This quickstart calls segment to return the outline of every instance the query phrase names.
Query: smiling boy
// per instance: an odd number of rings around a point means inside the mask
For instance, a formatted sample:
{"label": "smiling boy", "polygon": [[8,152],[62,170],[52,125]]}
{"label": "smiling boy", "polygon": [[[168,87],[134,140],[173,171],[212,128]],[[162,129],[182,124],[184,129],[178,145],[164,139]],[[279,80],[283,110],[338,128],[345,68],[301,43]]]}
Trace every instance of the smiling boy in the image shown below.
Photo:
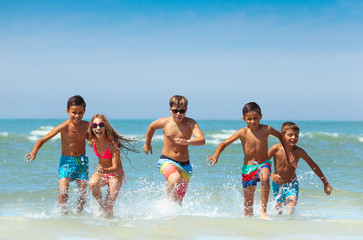
{"label": "smiling boy", "polygon": [[286,205],[286,211],[289,215],[293,213],[297,203],[299,190],[299,184],[295,173],[297,168],[298,161],[301,157],[310,167],[321,180],[324,186],[324,190],[327,195],[331,194],[332,188],[319,167],[302,148],[296,146],[299,136],[300,130],[296,123],[290,122],[284,122],[281,128],[281,132],[287,144],[287,148],[290,153],[290,163],[286,158],[286,153],[281,144],[274,145],[268,150],[268,159],[274,158],[275,173],[271,174],[273,193],[276,203],[276,208],[281,215],[282,211],[282,207]]}
{"label": "smiling boy", "polygon": [[[171,200],[180,204],[182,203],[192,172],[192,167],[189,160],[189,156],[188,145],[205,145],[205,139],[203,134],[196,121],[185,116],[187,111],[188,101],[184,96],[174,95],[169,102],[171,116],[158,119],[150,124],[147,130],[144,148],[145,154],[152,153],[151,141],[156,129],[162,129],[164,134],[163,137],[163,146],[160,158],[158,164],[161,172],[167,181],[166,186],[167,197]],[[192,135],[195,138],[191,139]]]}
{"label": "smiling boy", "polygon": [[270,188],[269,179],[271,168],[271,163],[268,158],[268,138],[270,134],[278,138],[283,145],[281,146],[286,146],[281,134],[281,133],[270,126],[260,124],[260,122],[262,115],[259,105],[254,102],[250,102],[245,105],[242,111],[243,115],[243,119],[247,124],[247,126],[238,130],[230,137],[219,145],[213,156],[209,156],[208,159],[211,165],[216,164],[221,153],[225,148],[236,140],[239,139],[242,145],[244,154],[244,161],[242,169],[242,180],[244,200],[244,216],[253,216],[253,212],[254,196],[257,182],[261,181],[261,218],[268,218],[267,211],[267,207]]}
{"label": "smiling boy", "polygon": [[59,167],[59,203],[60,209],[63,214],[67,212],[68,189],[70,182],[76,180],[80,194],[77,205],[77,212],[81,212],[86,202],[86,195],[88,175],[88,158],[85,154],[86,139],[88,134],[88,129],[89,123],[82,120],[85,112],[86,104],[84,100],[81,96],[77,95],[68,99],[67,104],[67,109],[66,111],[70,118],[56,127],[43,137],[37,141],[32,151],[25,155],[28,157],[28,161],[33,161],[36,157],[38,151],[42,146],[45,143],[59,133],[61,134],[61,155]]}

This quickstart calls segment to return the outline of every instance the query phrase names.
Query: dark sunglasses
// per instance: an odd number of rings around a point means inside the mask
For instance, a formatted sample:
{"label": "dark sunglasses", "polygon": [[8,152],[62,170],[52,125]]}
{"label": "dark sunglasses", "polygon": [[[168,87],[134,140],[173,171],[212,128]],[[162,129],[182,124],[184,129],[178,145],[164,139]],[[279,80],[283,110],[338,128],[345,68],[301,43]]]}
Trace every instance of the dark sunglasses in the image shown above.
{"label": "dark sunglasses", "polygon": [[173,109],[171,110],[173,114],[177,114],[179,111],[180,114],[184,114],[186,111],[186,109],[178,109],[180,110],[176,109]]}
{"label": "dark sunglasses", "polygon": [[106,125],[105,124],[104,122],[99,122],[101,123],[96,124],[98,123],[94,123],[90,126],[92,126],[92,128],[95,128],[93,129],[97,128],[98,125],[101,129],[102,128]]}

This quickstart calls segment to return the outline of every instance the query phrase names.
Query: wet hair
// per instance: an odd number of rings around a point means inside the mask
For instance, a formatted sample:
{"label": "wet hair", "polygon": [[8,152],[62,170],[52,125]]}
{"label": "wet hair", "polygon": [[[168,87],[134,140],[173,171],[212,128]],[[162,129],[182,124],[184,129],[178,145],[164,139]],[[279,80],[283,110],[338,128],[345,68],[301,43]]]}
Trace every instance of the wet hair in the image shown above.
{"label": "wet hair", "polygon": [[86,104],[83,98],[79,95],[75,95],[75,96],[70,97],[67,102],[67,109],[69,109],[73,106],[83,106],[85,110],[86,108]]}
{"label": "wet hair", "polygon": [[175,108],[183,107],[187,108],[188,102],[188,100],[183,96],[179,95],[176,95],[172,96],[169,102],[170,107],[177,107]]}
{"label": "wet hair", "polygon": [[260,107],[257,103],[253,102],[248,102],[250,103],[245,104],[242,110],[243,116],[245,116],[245,114],[251,112],[255,112],[259,114],[259,115],[263,114],[261,113],[261,109]]}
{"label": "wet hair", "polygon": [[300,130],[297,124],[293,122],[287,122],[283,123],[281,127],[281,132],[283,136],[285,134],[287,130],[291,130],[290,129],[298,132],[299,135],[300,131]]}
{"label": "wet hair", "polygon": [[130,161],[127,156],[127,155],[129,151],[133,152],[138,153],[139,151],[135,149],[135,147],[136,139],[127,138],[117,133],[111,125],[106,117],[102,114],[95,114],[92,118],[90,122],[89,129],[89,140],[94,140],[96,137],[92,129],[92,125],[93,121],[97,118],[101,119],[101,121],[105,123],[105,130],[106,136],[115,147],[120,150],[125,157],[126,158]]}

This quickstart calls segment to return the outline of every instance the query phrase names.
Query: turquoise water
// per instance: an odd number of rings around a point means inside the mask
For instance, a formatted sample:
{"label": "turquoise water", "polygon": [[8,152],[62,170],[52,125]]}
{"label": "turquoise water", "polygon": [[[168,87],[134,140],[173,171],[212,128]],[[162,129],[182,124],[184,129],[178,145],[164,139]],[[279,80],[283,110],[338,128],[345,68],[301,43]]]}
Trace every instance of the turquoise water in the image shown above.
{"label": "turquoise water", "polygon": [[[301,159],[297,172],[300,184],[300,196],[296,212],[293,216],[279,215],[274,211],[271,191],[268,209],[271,219],[267,221],[259,219],[259,187],[257,188],[254,208],[255,218],[243,218],[243,200],[240,176],[243,156],[240,142],[231,145],[223,152],[217,165],[209,166],[205,158],[213,153],[218,145],[238,129],[246,125],[241,121],[198,121],[207,141],[206,146],[190,146],[190,158],[194,172],[183,206],[179,207],[165,201],[165,181],[157,168],[157,162],[162,146],[162,131],[156,131],[152,143],[154,155],[147,156],[141,151],[147,127],[153,120],[111,120],[112,125],[121,134],[139,139],[137,147],[141,153],[129,155],[131,164],[125,159],[123,163],[127,180],[123,187],[115,207],[115,218],[107,221],[101,217],[96,201],[88,193],[88,201],[84,212],[79,215],[60,216],[57,211],[58,189],[58,168],[60,152],[60,140],[58,136],[46,143],[41,149],[33,163],[26,162],[24,155],[31,151],[36,141],[65,119],[7,120],[2,119],[0,123],[0,223],[1,239],[45,239],[51,236],[55,239],[113,239],[126,238],[149,239],[211,239],[256,239],[260,238],[279,239],[301,239],[312,238],[335,239],[360,239],[363,234],[363,177],[363,122],[330,122],[296,121],[301,129],[299,146],[305,149],[320,167],[334,189],[330,197],[324,194],[322,183],[305,162]],[[89,146],[86,151],[90,159],[90,173],[96,170],[97,160]],[[72,210],[76,202],[76,187],[72,183],[70,193],[69,206]],[[279,130],[283,121],[261,121]],[[270,137],[270,145],[277,143],[277,139]]]}

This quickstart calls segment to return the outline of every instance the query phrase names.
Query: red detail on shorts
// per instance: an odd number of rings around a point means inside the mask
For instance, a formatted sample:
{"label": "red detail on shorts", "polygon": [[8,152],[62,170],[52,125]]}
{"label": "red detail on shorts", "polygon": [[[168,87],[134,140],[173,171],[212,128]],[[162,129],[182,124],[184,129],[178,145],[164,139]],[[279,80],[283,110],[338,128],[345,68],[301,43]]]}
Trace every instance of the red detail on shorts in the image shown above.
{"label": "red detail on shorts", "polygon": [[180,173],[178,168],[175,165],[171,164],[166,164],[163,168],[163,175],[166,179],[167,181],[169,177],[169,176],[174,173],[177,172],[179,172]]}
{"label": "red detail on shorts", "polygon": [[[165,177],[167,181],[169,177],[172,174],[176,172],[180,173],[179,169],[174,165],[172,164],[166,164],[163,168],[163,173],[162,173],[164,177]],[[177,190],[177,195],[182,198],[185,196],[189,181],[183,180],[182,180]]]}

